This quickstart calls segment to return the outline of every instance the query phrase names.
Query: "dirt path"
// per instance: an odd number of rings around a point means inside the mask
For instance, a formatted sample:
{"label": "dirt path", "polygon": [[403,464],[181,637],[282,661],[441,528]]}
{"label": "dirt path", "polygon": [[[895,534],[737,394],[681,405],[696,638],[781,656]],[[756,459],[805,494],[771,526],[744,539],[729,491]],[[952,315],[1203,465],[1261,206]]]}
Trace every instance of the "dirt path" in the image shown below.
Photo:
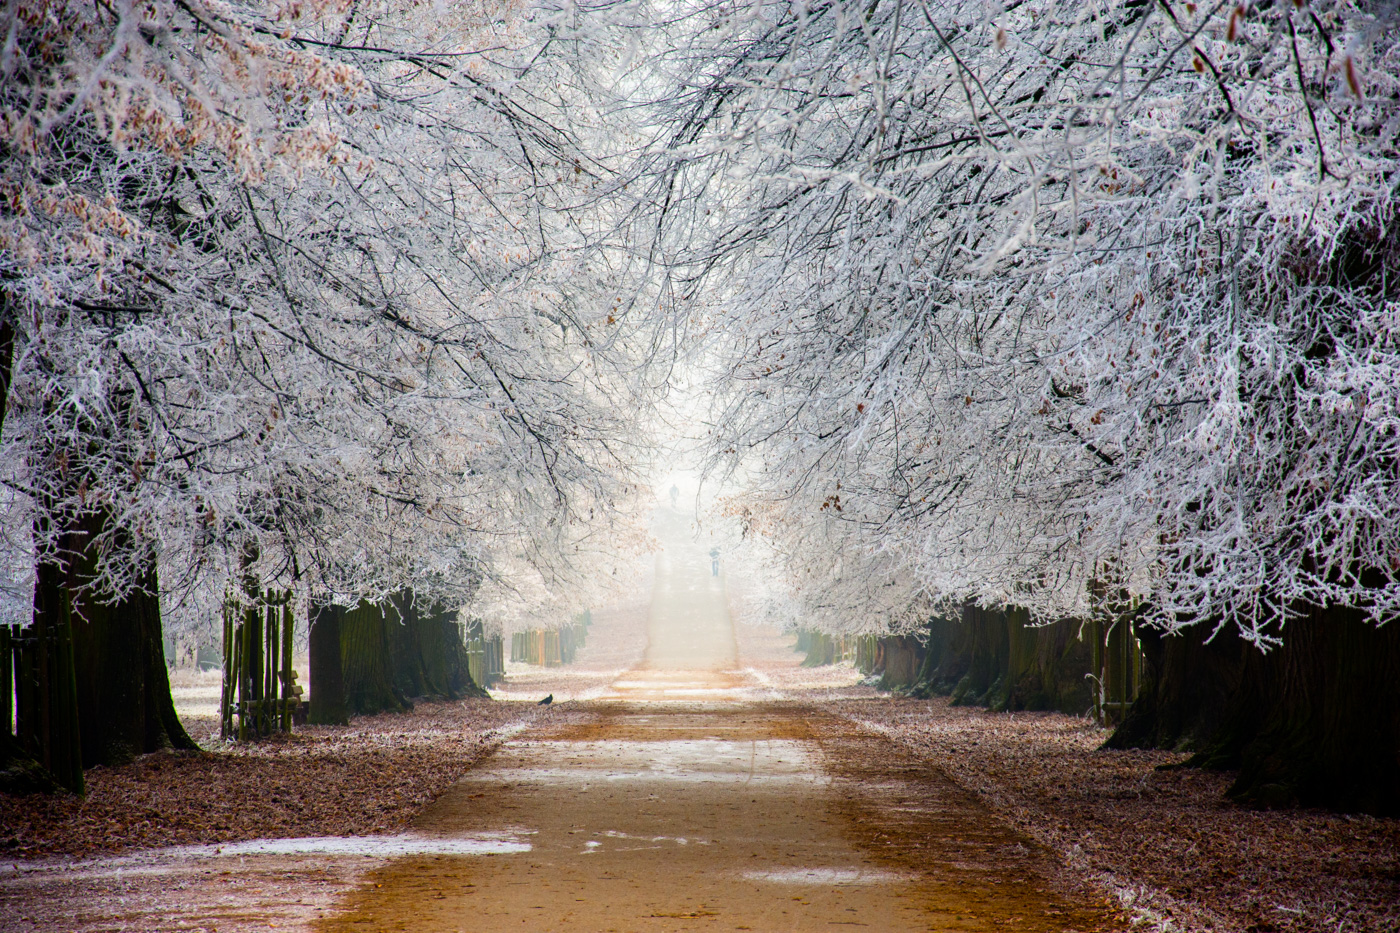
{"label": "dirt path", "polygon": [[[337,761],[359,761],[366,745],[396,793],[404,794],[408,755],[469,770],[421,813],[408,832],[374,836],[376,826],[349,830],[361,835],[214,842],[221,837],[194,831],[198,845],[141,849],[93,859],[56,858],[0,863],[0,933],[197,930],[242,933],[272,929],[343,931],[542,931],[823,930],[1089,931],[1126,928],[1124,920],[1072,883],[1060,863],[926,763],[830,706],[831,691],[805,689],[832,671],[797,671],[786,642],[731,625],[723,573],[713,574],[706,546],[687,543],[685,522],[664,514],[655,530],[669,546],[657,559],[651,606],[601,618],[587,665],[529,672],[495,713],[519,722],[496,752],[454,756],[442,743],[483,742],[481,711],[442,709],[414,715],[415,729],[398,736],[361,725],[334,742],[306,745],[311,758],[286,772],[270,765],[267,779],[335,781]],[[313,796],[355,822],[386,803],[381,786],[370,801],[350,793]],[[156,767],[213,767],[210,762],[156,759],[142,766],[158,782]],[[210,806],[247,806],[210,785]],[[549,692],[561,703],[542,709],[531,701]]]}
{"label": "dirt path", "polygon": [[753,676],[740,673],[721,577],[712,575],[707,554],[672,537],[672,547],[658,559],[646,661],[589,706],[598,716],[583,724],[527,733],[508,743],[424,812],[413,828],[425,836],[496,847],[479,855],[434,854],[396,859],[371,872],[337,913],[315,927],[323,933],[357,930],[394,931],[524,930],[529,931],[821,930],[862,927],[884,931],[1107,930],[1120,924],[1105,907],[1073,902],[1055,887],[1058,872],[1045,851],[1000,826],[974,799],[902,754],[889,742],[812,708],[778,699]]}

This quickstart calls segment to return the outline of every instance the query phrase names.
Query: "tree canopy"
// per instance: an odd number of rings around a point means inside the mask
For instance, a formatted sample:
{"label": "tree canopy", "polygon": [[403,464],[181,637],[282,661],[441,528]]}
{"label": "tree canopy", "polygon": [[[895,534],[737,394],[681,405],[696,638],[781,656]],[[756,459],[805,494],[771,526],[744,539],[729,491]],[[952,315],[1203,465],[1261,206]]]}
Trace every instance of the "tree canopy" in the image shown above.
{"label": "tree canopy", "polygon": [[1082,613],[1094,579],[1126,587],[1158,629],[1232,626],[1260,648],[1278,644],[1286,619],[1341,603],[1381,624],[1400,609],[1400,365],[1395,188],[1400,178],[1400,16],[1394,3],[940,2],[418,4],[393,2],[211,3],[170,0],[83,5],[26,0],[9,6],[0,72],[0,321],[4,329],[4,543],[11,616],[28,610],[31,568],[83,549],[107,599],[158,582],[190,618],[208,614],[228,580],[250,572],[350,605],[409,587],[433,599],[556,601],[601,552],[644,535],[635,514],[659,425],[669,418],[702,442],[710,476],[734,485],[725,507],[762,545],[798,616],[819,627],[909,632],[941,604],[1018,605],[1042,621]]}

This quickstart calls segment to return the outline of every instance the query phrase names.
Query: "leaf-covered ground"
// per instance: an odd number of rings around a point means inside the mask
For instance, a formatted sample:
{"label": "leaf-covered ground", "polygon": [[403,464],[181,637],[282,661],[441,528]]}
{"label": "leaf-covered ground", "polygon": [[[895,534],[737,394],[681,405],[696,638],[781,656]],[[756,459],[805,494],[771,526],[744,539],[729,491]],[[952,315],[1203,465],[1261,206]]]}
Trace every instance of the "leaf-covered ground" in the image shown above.
{"label": "leaf-covered ground", "polygon": [[1130,911],[1157,928],[1177,930],[1238,930],[1253,933],[1349,933],[1400,930],[1400,821],[1306,810],[1262,811],[1236,806],[1223,796],[1234,775],[1191,768],[1168,768],[1187,756],[1167,752],[1097,751],[1107,734],[1087,720],[1056,714],[998,714],[937,701],[882,700],[835,700],[842,713],[890,736],[982,798],[1003,817],[1056,852],[1071,869],[1110,890]]}
{"label": "leaf-covered ground", "polygon": [[[346,727],[304,727],[290,736],[203,752],[146,755],[128,766],[89,769],[87,797],[0,796],[0,858],[109,854],[136,848],[280,837],[382,833],[398,830],[494,745],[503,732],[540,714],[535,705],[472,700],[459,702],[420,702],[412,713],[358,718]],[[191,733],[204,737],[208,722],[188,721]],[[555,708],[548,715],[569,715]]]}

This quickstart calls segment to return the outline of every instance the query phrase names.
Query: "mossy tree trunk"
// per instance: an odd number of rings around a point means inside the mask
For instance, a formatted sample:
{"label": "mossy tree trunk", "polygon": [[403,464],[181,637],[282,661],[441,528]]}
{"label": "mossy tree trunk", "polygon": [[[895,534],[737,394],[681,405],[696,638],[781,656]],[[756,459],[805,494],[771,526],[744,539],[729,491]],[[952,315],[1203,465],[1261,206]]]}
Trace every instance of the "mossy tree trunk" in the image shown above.
{"label": "mossy tree trunk", "polygon": [[1209,640],[1210,626],[1200,624],[1168,636],[1153,628],[1141,627],[1137,634],[1143,649],[1144,684],[1138,696],[1105,748],[1160,748],[1182,750],[1202,748],[1219,730],[1230,713],[1232,699],[1238,691],[1249,646],[1240,639],[1231,626]]}
{"label": "mossy tree trunk", "polygon": [[967,670],[951,694],[954,705],[985,705],[988,699],[1000,686],[1006,675],[1009,647],[1004,610],[979,606],[969,603],[963,609],[963,626],[967,633],[966,650],[968,657]]}
{"label": "mossy tree trunk", "polygon": [[943,616],[932,616],[927,623],[923,660],[917,675],[917,682],[909,695],[918,698],[927,698],[933,696],[948,695],[966,671],[966,659],[957,652],[960,627],[958,623]]}
{"label": "mossy tree trunk", "polygon": [[1068,619],[1041,626],[1030,626],[1029,612],[1016,606],[1005,613],[1008,643],[1007,668],[1002,686],[988,704],[995,710],[1053,710],[1082,715],[1092,708],[1093,695],[1087,675],[1091,670],[1091,645],[1081,637],[1079,620]]}
{"label": "mossy tree trunk", "polygon": [[457,612],[435,604],[426,604],[409,590],[393,597],[393,611],[389,613],[388,628],[392,649],[396,687],[406,696],[439,699],[459,699],[465,696],[484,696],[485,692],[471,678],[469,658]]}
{"label": "mossy tree trunk", "polygon": [[815,667],[835,664],[839,657],[836,639],[832,636],[821,632],[812,631],[807,633],[805,638],[806,648],[806,656],[801,663],[801,667]]}
{"label": "mossy tree trunk", "polygon": [[1092,692],[1085,675],[1091,671],[1090,645],[1081,638],[1078,620],[1064,620],[1045,626],[1030,626],[1027,611],[1018,607],[992,610],[967,605],[960,620],[934,616],[928,623],[923,658],[911,696],[953,695],[960,705],[985,704],[998,711],[1053,710],[1083,715],[1093,704]]}
{"label": "mossy tree trunk", "polygon": [[915,637],[902,635],[886,636],[880,639],[883,650],[883,669],[879,686],[882,690],[896,690],[907,689],[915,685],[921,665],[924,650]]}

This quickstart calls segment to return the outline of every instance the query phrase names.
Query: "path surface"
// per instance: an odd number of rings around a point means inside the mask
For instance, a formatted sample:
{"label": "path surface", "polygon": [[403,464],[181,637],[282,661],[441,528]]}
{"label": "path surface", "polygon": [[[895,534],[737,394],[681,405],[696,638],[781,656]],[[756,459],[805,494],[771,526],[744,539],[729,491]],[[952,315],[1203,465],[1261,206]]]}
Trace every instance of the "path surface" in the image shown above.
{"label": "path surface", "polygon": [[658,558],[646,660],[588,706],[598,715],[586,724],[532,731],[507,744],[423,813],[413,829],[478,853],[421,855],[395,859],[372,873],[320,931],[653,931],[708,930],[800,931],[863,928],[884,931],[1057,931],[1114,929],[1116,919],[1104,909],[1071,905],[1053,890],[1054,869],[1045,853],[997,824],[975,800],[894,750],[893,744],[809,706],[778,699],[739,666],[721,575],[712,577],[705,549],[686,544],[671,526],[668,549]]}

